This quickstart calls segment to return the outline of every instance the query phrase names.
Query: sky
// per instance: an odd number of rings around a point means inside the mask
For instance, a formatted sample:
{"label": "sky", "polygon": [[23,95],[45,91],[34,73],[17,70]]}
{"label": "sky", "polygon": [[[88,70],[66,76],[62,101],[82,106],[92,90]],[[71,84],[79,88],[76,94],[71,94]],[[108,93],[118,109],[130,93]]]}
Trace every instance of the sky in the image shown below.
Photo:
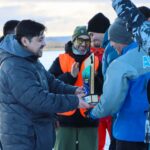
{"label": "sky", "polygon": [[[2,31],[4,23],[9,20],[14,19],[20,20],[27,19],[31,19],[39,22],[44,24],[47,27],[46,36],[61,36],[72,35],[74,28],[79,25],[87,25],[87,23],[96,13],[101,12],[110,19],[111,24],[116,17],[116,13],[111,6],[111,1],[113,0],[0,0],[0,12],[1,16],[0,21],[0,35],[2,35]],[[136,6],[140,6],[144,5],[148,7],[150,7],[150,0],[132,0],[132,1]]]}

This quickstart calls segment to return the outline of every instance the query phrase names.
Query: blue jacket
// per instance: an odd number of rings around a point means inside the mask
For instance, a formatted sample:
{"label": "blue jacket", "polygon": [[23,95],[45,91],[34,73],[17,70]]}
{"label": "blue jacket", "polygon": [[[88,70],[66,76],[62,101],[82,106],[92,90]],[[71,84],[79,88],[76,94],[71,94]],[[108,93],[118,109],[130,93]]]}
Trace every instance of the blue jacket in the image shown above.
{"label": "blue jacket", "polygon": [[111,62],[118,57],[118,53],[116,51],[110,44],[109,42],[105,49],[102,59],[102,71],[104,79],[105,79],[106,73],[106,71]]}
{"label": "blue jacket", "polygon": [[13,35],[9,35],[0,44],[0,141],[4,150],[28,150],[52,150],[55,140],[55,132],[54,128],[55,118],[55,113],[68,111],[75,109],[78,105],[78,99],[75,95],[71,95],[75,92],[76,87],[71,86],[67,85],[60,81],[55,79],[51,74],[46,71],[42,65],[34,55],[26,49],[21,46],[17,41]]}
{"label": "blue jacket", "polygon": [[106,71],[111,62],[118,57],[118,54],[116,50],[111,46],[109,41],[108,38],[108,31],[104,34],[104,38],[102,43],[102,47],[105,48],[102,59],[102,73],[105,80],[106,72]]}
{"label": "blue jacket", "polygon": [[107,72],[106,73],[106,79],[104,83],[103,90],[103,94],[101,95],[101,99],[97,106],[92,110],[91,115],[95,118],[101,118],[106,116],[111,115],[117,114],[117,118],[114,124],[113,134],[115,138],[119,140],[132,141],[139,141],[143,142],[144,140],[145,126],[146,112],[148,109],[148,101],[147,97],[146,92],[147,85],[150,78],[150,67],[144,67],[143,62],[144,57],[147,57],[146,53],[142,50],[139,53],[138,48],[136,48],[129,51],[112,62],[108,68]]}

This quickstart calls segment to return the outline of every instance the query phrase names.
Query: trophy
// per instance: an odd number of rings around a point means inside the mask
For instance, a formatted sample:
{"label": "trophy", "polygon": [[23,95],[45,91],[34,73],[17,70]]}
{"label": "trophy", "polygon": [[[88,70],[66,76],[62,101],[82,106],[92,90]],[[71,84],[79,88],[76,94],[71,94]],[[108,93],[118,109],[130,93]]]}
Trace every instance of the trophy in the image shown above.
{"label": "trophy", "polygon": [[83,83],[86,96],[85,95],[84,100],[88,103],[95,105],[99,102],[99,96],[94,94],[94,82],[95,72],[94,59],[95,61],[94,53],[93,53],[85,60],[84,65],[84,70],[82,72]]}

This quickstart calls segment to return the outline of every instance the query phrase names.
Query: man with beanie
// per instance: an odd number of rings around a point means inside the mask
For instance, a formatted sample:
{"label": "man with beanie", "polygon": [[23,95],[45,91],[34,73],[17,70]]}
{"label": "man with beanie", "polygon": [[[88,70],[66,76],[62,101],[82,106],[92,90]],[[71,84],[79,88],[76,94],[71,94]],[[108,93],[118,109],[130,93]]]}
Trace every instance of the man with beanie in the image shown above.
{"label": "man with beanie", "polygon": [[104,36],[104,34],[107,30],[110,25],[109,19],[108,18],[103,15],[105,14],[99,13],[98,13],[90,19],[88,23],[88,32],[90,36],[91,40],[91,51],[94,52],[95,55],[99,57],[100,61],[102,58],[102,57],[104,49],[102,47],[102,43]]}
{"label": "man with beanie", "polygon": [[[91,50],[95,55],[99,57],[100,62],[102,62],[102,58],[104,50],[104,48],[102,48],[102,40],[103,42],[105,32],[106,32],[110,25],[109,19],[101,13],[98,13],[95,15],[89,20],[88,25],[88,30],[91,40]],[[98,150],[104,150],[105,143],[106,139],[106,132],[107,130],[109,134],[111,137],[111,120],[112,120],[110,116],[100,119],[99,123],[98,132]]]}
{"label": "man with beanie", "polygon": [[[55,150],[97,150],[97,134],[98,120],[94,120],[90,118],[90,119],[85,116],[86,109],[75,109],[75,110],[60,114],[59,114],[58,118],[60,126],[57,130],[57,137],[56,139]],[[84,82],[83,84],[82,72],[84,69],[84,65],[85,61],[90,55],[91,54],[90,49],[90,38],[87,31],[86,26],[77,26],[74,31],[72,37],[72,41],[70,41],[66,44],[65,49],[65,53],[59,55],[55,60],[49,70],[54,76],[60,80],[61,80],[68,84],[78,86],[83,86]],[[95,72],[97,72],[96,76],[95,77],[95,92],[94,94],[100,95],[102,92],[102,77],[101,66],[97,57],[95,55]]]}
{"label": "man with beanie", "polygon": [[[102,44],[105,49],[103,56],[102,63],[102,71],[104,78],[105,81],[106,71],[111,62],[116,59],[116,58],[120,56],[121,55],[118,55],[116,50],[111,46],[109,41],[108,39],[108,35],[107,33],[109,32],[105,33],[104,38],[103,44]],[[150,18],[150,9],[148,7],[142,6],[137,8],[139,9],[138,10],[144,15],[147,20],[149,20]],[[110,147],[111,150],[117,149],[115,148],[116,146],[115,142],[116,144],[116,142],[113,136],[112,137]],[[115,116],[114,116],[112,121],[112,125],[115,119]],[[149,85],[147,89],[149,89],[150,86]]]}
{"label": "man with beanie", "polygon": [[[119,56],[115,50],[110,44],[110,43],[108,39],[108,32],[106,32],[104,36],[104,38],[103,42],[102,47],[105,48],[104,55],[103,53],[102,66],[102,72],[105,80],[105,77],[106,71],[110,63]],[[139,8],[138,6],[138,9],[144,16],[149,22],[150,19],[150,9],[148,7],[144,6],[140,6]]]}
{"label": "man with beanie", "polygon": [[[147,95],[147,87],[148,81],[150,77],[150,67],[143,67],[143,60],[146,56],[146,52],[140,47],[136,46],[137,44],[133,42],[132,34],[127,31],[126,26],[126,22],[119,18],[118,17],[110,27],[108,32],[110,43],[117,51],[119,55],[123,55],[114,60],[109,66],[106,73],[106,79],[104,83],[103,89],[103,93],[101,96],[100,104],[99,102],[95,108],[89,113],[92,118],[101,118],[110,115],[116,114],[116,118],[113,127],[113,135],[116,140],[116,150],[147,150],[147,144],[144,143],[144,139],[145,135],[149,138],[148,136],[148,132],[145,133],[146,112],[147,112],[149,107]],[[113,99],[109,100],[113,97]]]}
{"label": "man with beanie", "polygon": [[128,32],[126,28],[126,23],[121,19],[119,18],[118,17],[110,27],[108,31],[108,34],[111,46],[112,46],[116,49],[118,54],[121,55],[125,53],[129,50],[133,49],[133,48],[137,47],[137,44],[133,41],[133,37],[131,32]]}
{"label": "man with beanie", "polygon": [[[144,143],[150,143],[150,136],[149,138],[150,133],[149,131],[150,125],[150,121],[149,117],[150,111],[149,105],[150,101],[147,100],[149,96],[150,90],[150,85],[148,85],[148,83],[150,84],[150,56],[150,22],[136,7],[130,0],[114,0],[112,1],[112,5],[116,12],[118,16],[124,20],[132,32],[134,36],[134,38],[138,44],[139,46],[138,53],[143,53],[140,58],[141,59],[135,60],[139,63],[142,64],[136,70],[138,74],[139,72],[139,80],[141,76],[143,77],[143,81],[139,81],[140,85],[139,85],[137,89],[141,91],[140,96],[136,102],[136,106],[140,102],[140,107],[136,107],[136,109],[134,109],[134,113],[138,119],[137,120],[134,124],[135,125],[130,127],[130,131],[132,131],[129,136],[132,134],[135,137],[131,136],[130,139],[130,146],[128,143],[128,148],[129,150],[131,146],[135,148],[140,146],[140,143],[147,145]],[[136,128],[138,130],[140,131],[137,136],[134,132]],[[126,143],[123,138],[122,147],[125,147]],[[147,96],[146,96],[145,92],[147,88]],[[147,148],[144,149],[144,145],[140,150],[146,149]],[[140,113],[138,114],[137,114],[137,110]],[[136,123],[139,126],[135,126]],[[137,142],[136,144],[135,142],[135,138]],[[150,145],[148,149],[147,147],[148,150],[150,147]],[[145,71],[148,70],[148,72]],[[144,61],[147,60],[146,62]],[[132,105],[132,100],[131,103]],[[143,106],[144,103],[144,108]]]}

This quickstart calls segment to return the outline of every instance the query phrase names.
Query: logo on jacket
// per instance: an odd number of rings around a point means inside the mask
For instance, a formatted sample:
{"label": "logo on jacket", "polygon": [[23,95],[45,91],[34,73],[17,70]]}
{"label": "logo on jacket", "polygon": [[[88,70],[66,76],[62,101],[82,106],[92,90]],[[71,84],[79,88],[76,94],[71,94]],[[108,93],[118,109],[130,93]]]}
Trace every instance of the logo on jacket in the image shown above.
{"label": "logo on jacket", "polygon": [[145,68],[150,67],[150,56],[143,56],[143,68]]}

